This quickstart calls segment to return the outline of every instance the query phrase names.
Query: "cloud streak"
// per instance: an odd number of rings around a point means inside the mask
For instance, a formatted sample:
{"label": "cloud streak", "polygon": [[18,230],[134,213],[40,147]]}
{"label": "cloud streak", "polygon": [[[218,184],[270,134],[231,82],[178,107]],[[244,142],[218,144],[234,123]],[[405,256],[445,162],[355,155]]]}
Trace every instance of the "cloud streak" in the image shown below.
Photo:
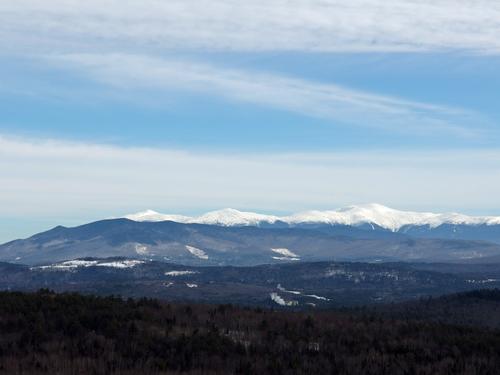
{"label": "cloud streak", "polygon": [[256,0],[252,1],[232,0],[127,0],[53,0],[46,2],[35,0],[18,0],[0,2],[0,38],[2,46],[15,49],[22,45],[38,48],[59,46],[68,49],[73,45],[132,45],[139,47],[144,45],[161,48],[242,51],[295,51],[344,52],[460,50],[500,54],[500,3],[489,0],[308,0]]}
{"label": "cloud streak", "polygon": [[[261,72],[231,69],[193,61],[175,60],[158,56],[178,55],[182,52],[196,51],[200,54],[215,51],[259,53],[264,51],[337,52],[451,51],[458,50],[473,53],[500,53],[500,5],[487,0],[385,0],[353,0],[348,2],[333,0],[256,0],[251,2],[238,0],[128,0],[53,0],[48,3],[35,0],[18,0],[14,2],[0,2],[0,47],[5,55],[35,58],[50,55],[50,61],[64,67],[70,66],[89,75],[99,82],[121,89],[151,89],[169,93],[176,90],[184,90],[272,108],[328,120],[334,124],[372,127],[414,135],[443,134],[467,139],[485,137],[491,127],[478,113],[358,91],[330,83],[322,83]],[[131,95],[140,103],[157,102],[158,97],[150,95]]]}
{"label": "cloud streak", "polygon": [[[114,87],[122,91],[134,91],[141,90],[153,90],[171,94],[175,89],[221,97],[231,101],[244,102],[329,120],[335,124],[381,128],[390,131],[425,135],[442,133],[462,137],[476,137],[484,130],[477,114],[454,108],[410,101],[398,98],[364,92],[329,83],[323,83],[259,72],[223,68],[203,63],[126,54],[70,54],[49,57],[49,62],[61,67],[74,69],[79,73],[84,73],[100,83]],[[474,126],[470,127],[474,119]]]}

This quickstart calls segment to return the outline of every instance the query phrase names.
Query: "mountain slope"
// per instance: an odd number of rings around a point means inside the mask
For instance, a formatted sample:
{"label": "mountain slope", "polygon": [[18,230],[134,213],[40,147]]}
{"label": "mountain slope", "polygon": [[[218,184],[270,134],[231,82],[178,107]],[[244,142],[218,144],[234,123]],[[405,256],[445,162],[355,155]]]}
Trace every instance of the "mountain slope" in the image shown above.
{"label": "mountain slope", "polygon": [[[31,264],[46,263],[85,257],[111,257],[120,256],[141,259],[152,259],[194,265],[251,265],[280,262],[333,260],[340,261],[406,261],[477,262],[489,257],[500,256],[500,245],[478,241],[440,240],[434,239],[417,239],[396,235],[385,238],[360,238],[348,236],[352,227],[345,227],[342,235],[328,233],[319,230],[298,228],[266,228],[251,226],[240,227],[196,224],[185,224],[168,221],[156,222],[138,222],[126,219],[116,219],[96,222],[73,228],[58,227],[25,240],[18,240],[0,246],[0,261],[4,261]],[[359,229],[355,228],[355,233],[359,235]]]}
{"label": "mountain slope", "polygon": [[192,217],[176,215],[164,215],[150,210],[145,212],[126,216],[129,220],[154,222],[165,221],[174,221],[184,223],[192,223],[225,226],[255,226],[273,228],[282,228],[286,227],[316,229],[324,231],[337,227],[352,227],[381,233],[386,232],[399,233],[419,238],[433,238],[475,240],[482,240],[500,243],[500,217],[488,216],[470,216],[454,213],[435,214],[437,213],[400,211],[377,204],[369,204],[365,205],[351,206],[342,209],[327,211],[309,211],[287,216],[264,215],[250,212],[244,212],[232,209],[226,209],[215,211],[196,217]]}

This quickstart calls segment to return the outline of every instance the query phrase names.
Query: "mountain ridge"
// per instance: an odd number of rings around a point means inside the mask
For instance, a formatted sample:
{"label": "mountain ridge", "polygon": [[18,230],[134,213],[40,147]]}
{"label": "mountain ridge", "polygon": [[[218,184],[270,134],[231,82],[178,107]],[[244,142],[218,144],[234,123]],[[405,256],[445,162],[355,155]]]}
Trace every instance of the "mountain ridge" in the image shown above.
{"label": "mountain ridge", "polygon": [[322,211],[316,210],[306,211],[286,216],[269,215],[227,208],[206,213],[195,217],[182,215],[162,214],[152,210],[126,215],[125,218],[135,221],[144,222],[172,221],[187,224],[202,224],[226,226],[248,226],[277,225],[296,226],[312,224],[357,226],[366,225],[375,225],[386,230],[397,232],[409,226],[426,226],[433,229],[445,224],[452,225],[487,226],[500,225],[500,216],[473,216],[457,213],[442,213],[402,211],[374,203],[362,205],[354,205],[339,209]]}
{"label": "mountain ridge", "polygon": [[193,265],[251,265],[295,261],[320,261],[329,260],[383,262],[392,261],[455,262],[486,262],[500,258],[500,223],[500,217],[473,217],[457,214],[443,214],[404,212],[376,204],[360,206],[352,206],[335,211],[314,211],[283,217],[226,209],[207,213],[196,218],[178,215],[165,215],[149,211],[122,218],[102,220],[71,228],[59,226],[26,239],[13,241],[0,246],[0,261],[36,264],[98,256],[121,256],[170,261]]}
{"label": "mountain ridge", "polygon": [[[153,259],[195,265],[251,265],[301,260],[306,261],[338,260],[347,261],[374,261],[379,262],[398,261],[482,262],[491,257],[500,257],[500,244],[477,240],[418,238],[387,231],[363,230],[351,227],[337,226],[326,228],[269,228],[254,226],[222,226],[202,224],[183,224],[170,221],[154,222],[138,222],[127,219],[109,219],[71,228],[58,227],[23,240],[18,240],[0,246],[0,261],[35,264],[98,256],[103,257],[123,256],[141,259]],[[296,254],[289,256],[283,254]]]}
{"label": "mountain ridge", "polygon": [[120,295],[124,297],[152,297],[175,301],[194,301],[206,303],[229,303],[277,308],[296,309],[325,308],[387,303],[414,300],[424,296],[432,296],[472,290],[478,287],[491,289],[500,286],[500,264],[490,265],[486,271],[483,265],[473,265],[450,272],[448,265],[411,263],[315,262],[302,262],[267,264],[245,267],[223,266],[190,266],[158,261],[133,259],[121,257],[106,258],[83,258],[37,266],[0,262],[0,289],[23,290],[37,290],[41,288],[50,288],[57,291],[78,292],[106,295]]}

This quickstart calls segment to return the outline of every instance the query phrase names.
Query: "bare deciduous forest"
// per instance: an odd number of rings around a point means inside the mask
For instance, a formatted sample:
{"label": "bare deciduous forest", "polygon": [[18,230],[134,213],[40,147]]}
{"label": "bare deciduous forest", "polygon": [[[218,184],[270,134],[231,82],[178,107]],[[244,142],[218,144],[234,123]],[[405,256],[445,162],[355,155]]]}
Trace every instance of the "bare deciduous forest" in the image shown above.
{"label": "bare deciduous forest", "polygon": [[[500,363],[500,334],[498,330],[425,321],[424,317],[383,317],[379,313],[345,311],[291,312],[244,308],[227,305],[199,305],[171,304],[150,299],[126,300],[116,297],[98,297],[73,294],[56,294],[46,289],[32,294],[5,292],[0,293],[0,372],[12,374],[374,374],[498,374]],[[434,311],[448,311],[442,305],[448,303],[447,298],[434,302]],[[498,299],[499,295],[499,291],[486,293],[486,300]],[[455,298],[469,298],[464,295]]]}

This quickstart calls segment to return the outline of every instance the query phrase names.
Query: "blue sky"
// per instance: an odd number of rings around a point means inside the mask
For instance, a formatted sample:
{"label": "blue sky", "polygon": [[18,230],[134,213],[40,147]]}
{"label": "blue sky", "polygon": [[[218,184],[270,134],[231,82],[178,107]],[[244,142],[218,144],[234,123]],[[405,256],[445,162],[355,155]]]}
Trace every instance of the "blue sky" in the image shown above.
{"label": "blue sky", "polygon": [[465,212],[473,214],[500,214],[500,205],[494,196],[500,187],[500,107],[498,103],[500,84],[500,5],[485,0],[391,1],[372,0],[290,1],[278,0],[246,2],[234,0],[139,1],[93,0],[82,2],[55,0],[44,4],[34,0],[22,0],[0,3],[0,178],[0,241],[12,239],[59,224],[71,225],[149,208],[167,212],[191,214],[222,207],[281,213],[312,209],[330,209],[356,203],[376,202],[403,209]]}
{"label": "blue sky", "polygon": [[192,59],[230,68],[302,79],[319,84],[332,84],[377,95],[384,95],[412,101],[444,106],[471,113],[464,120],[460,115],[449,116],[450,122],[467,128],[473,133],[485,129],[491,132],[486,135],[461,136],[456,134],[434,134],[431,128],[421,132],[407,129],[406,118],[397,119],[397,125],[386,128],[371,127],[370,120],[352,126],[348,119],[326,118],[292,111],[263,103],[251,103],[215,94],[171,89],[167,92],[144,89],[119,89],[96,82],[80,72],[40,65],[39,61],[5,57],[3,61],[2,78],[7,84],[1,95],[2,132],[37,137],[55,137],[131,145],[243,149],[252,150],[277,150],[329,151],[333,148],[374,148],[485,147],[498,145],[495,126],[500,116],[496,95],[500,84],[499,57],[463,55],[456,53],[411,54],[407,53],[379,54],[360,53],[354,54],[240,53],[211,55],[204,57],[199,55]]}

